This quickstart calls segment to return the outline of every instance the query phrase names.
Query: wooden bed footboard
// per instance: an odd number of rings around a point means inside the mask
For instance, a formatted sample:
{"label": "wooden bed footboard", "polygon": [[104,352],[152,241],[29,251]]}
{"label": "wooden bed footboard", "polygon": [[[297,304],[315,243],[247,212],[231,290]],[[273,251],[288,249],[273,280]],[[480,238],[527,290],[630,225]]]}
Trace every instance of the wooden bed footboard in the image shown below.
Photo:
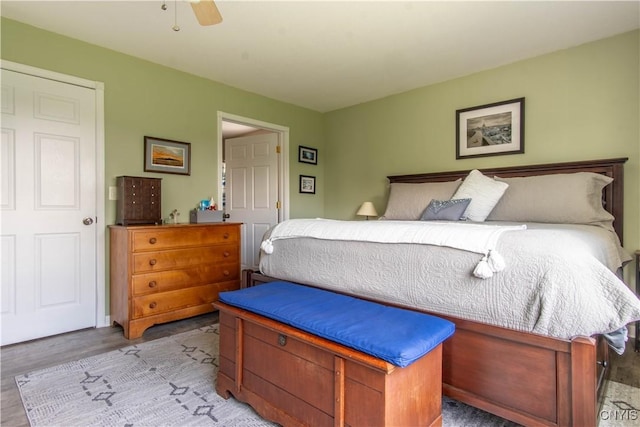
{"label": "wooden bed footboard", "polygon": [[598,401],[608,370],[608,350],[604,340],[582,337],[569,341],[550,338],[477,323],[470,321],[441,316],[456,323],[456,334],[444,345],[443,360],[443,393],[448,396],[502,417],[524,425],[583,426],[597,426]]}
{"label": "wooden bed footboard", "polygon": [[[570,341],[551,338],[426,312],[450,320],[456,324],[456,333],[443,344],[443,393],[452,398],[523,425],[564,426],[596,426],[599,399],[608,370],[608,349],[605,341],[594,338],[582,337]],[[245,269],[243,286],[253,286],[277,280]]]}

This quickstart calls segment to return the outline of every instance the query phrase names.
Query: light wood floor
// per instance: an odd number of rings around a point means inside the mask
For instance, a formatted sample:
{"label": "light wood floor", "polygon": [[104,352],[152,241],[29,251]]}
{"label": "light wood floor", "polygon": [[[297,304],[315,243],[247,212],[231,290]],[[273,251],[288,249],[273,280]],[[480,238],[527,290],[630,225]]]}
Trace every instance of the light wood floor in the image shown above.
{"label": "light wood floor", "polygon": [[[18,375],[107,352],[128,346],[176,334],[212,324],[218,321],[218,313],[211,313],[188,319],[155,326],[148,329],[141,338],[134,340],[125,340],[121,327],[112,327],[83,330],[4,347],[0,348],[1,378],[0,401],[0,425],[4,427],[28,427],[29,425],[14,378]],[[631,339],[627,344],[627,351],[621,356],[611,352],[611,380],[640,388],[640,353],[634,352]]]}

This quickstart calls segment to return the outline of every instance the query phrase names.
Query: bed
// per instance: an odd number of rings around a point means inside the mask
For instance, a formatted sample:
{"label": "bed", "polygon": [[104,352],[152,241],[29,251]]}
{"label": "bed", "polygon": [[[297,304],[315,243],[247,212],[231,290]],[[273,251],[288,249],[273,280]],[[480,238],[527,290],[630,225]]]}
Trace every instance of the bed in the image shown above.
{"label": "bed", "polygon": [[[540,180],[588,175],[590,180],[600,181],[595,209],[571,205],[567,209],[577,208],[577,216],[593,210],[595,216],[581,219],[579,224],[553,224],[505,220],[499,215],[506,210],[498,203],[486,219],[486,225],[499,231],[498,238],[482,241],[482,250],[446,245],[417,244],[412,241],[369,241],[347,237],[335,241],[335,236],[299,235],[280,237],[272,230],[264,238],[259,273],[246,272],[249,285],[280,279],[328,289],[441,316],[456,323],[456,334],[443,345],[443,392],[450,397],[524,425],[597,425],[598,398],[605,385],[611,340],[604,340],[603,332],[611,332],[640,317],[640,302],[615,274],[629,258],[620,248],[623,232],[623,166],[626,159],[604,160],[477,170],[483,177],[509,183],[506,188],[530,190],[521,184]],[[393,212],[392,199],[397,188],[414,189],[403,184],[443,183],[438,189],[449,186],[456,191],[444,190],[441,199],[458,195],[471,171],[388,176],[392,189],[386,215],[389,223],[398,223],[393,235],[403,234],[412,240],[417,233],[411,212],[405,224],[401,215]],[[525,240],[546,239],[549,235],[570,243],[570,250],[538,250],[535,263],[528,263]],[[563,321],[562,314],[573,306],[599,304],[608,300],[589,321]],[[599,291],[582,292],[580,286],[586,289],[591,276],[602,278],[605,287],[600,291],[615,298],[586,298]],[[483,273],[482,268],[499,249],[503,258],[496,269]],[[547,299],[520,298],[539,286]],[[477,303],[499,293],[499,302],[487,307]],[[377,234],[361,221],[356,224],[364,235]],[[529,202],[509,196],[517,211]],[[552,206],[544,208],[562,220],[564,213],[552,211]],[[535,207],[526,207],[518,214],[527,216]],[[543,275],[549,284],[541,285],[535,275]],[[574,273],[568,267],[574,260],[580,261]],[[582,257],[580,248],[585,240],[589,242]],[[328,226],[332,230],[341,230],[337,222]],[[423,209],[426,199],[415,203]],[[520,181],[519,177],[531,177],[532,181]],[[444,290],[440,295],[437,289],[439,283]],[[443,221],[434,221],[431,226],[436,227]]]}

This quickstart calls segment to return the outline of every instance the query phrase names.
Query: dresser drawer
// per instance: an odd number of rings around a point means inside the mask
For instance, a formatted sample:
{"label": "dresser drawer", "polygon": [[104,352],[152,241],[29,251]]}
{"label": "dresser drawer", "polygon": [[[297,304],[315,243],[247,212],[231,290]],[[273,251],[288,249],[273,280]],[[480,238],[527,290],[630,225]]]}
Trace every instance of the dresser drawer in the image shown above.
{"label": "dresser drawer", "polygon": [[235,280],[239,280],[240,276],[240,266],[238,262],[229,264],[203,265],[197,267],[142,274],[132,276],[133,294],[137,296],[146,294],[162,292],[217,282]]}
{"label": "dresser drawer", "polygon": [[226,243],[232,243],[237,244],[240,238],[237,226],[229,225],[222,225],[218,226],[212,226],[181,228],[169,228],[147,229],[134,232],[132,238],[133,252],[152,250],[166,249],[193,246],[208,245]]}
{"label": "dresser drawer", "polygon": [[170,269],[216,263],[230,263],[239,262],[239,250],[237,245],[219,245],[206,247],[186,249],[169,250],[154,252],[147,252],[137,253],[133,255],[133,274]]}
{"label": "dresser drawer", "polygon": [[133,314],[132,318],[135,319],[173,311],[188,307],[209,304],[217,300],[219,292],[237,289],[238,285],[237,281],[231,281],[218,284],[211,284],[184,289],[160,293],[153,294],[137,297],[132,300],[133,310]]}

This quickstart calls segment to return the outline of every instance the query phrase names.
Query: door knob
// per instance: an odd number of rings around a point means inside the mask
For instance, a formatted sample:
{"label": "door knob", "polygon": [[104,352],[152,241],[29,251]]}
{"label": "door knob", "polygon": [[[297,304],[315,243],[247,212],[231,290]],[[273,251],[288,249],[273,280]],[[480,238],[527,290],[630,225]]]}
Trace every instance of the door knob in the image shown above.
{"label": "door knob", "polygon": [[92,225],[94,221],[93,218],[89,217],[85,217],[83,220],[83,224],[86,225]]}

